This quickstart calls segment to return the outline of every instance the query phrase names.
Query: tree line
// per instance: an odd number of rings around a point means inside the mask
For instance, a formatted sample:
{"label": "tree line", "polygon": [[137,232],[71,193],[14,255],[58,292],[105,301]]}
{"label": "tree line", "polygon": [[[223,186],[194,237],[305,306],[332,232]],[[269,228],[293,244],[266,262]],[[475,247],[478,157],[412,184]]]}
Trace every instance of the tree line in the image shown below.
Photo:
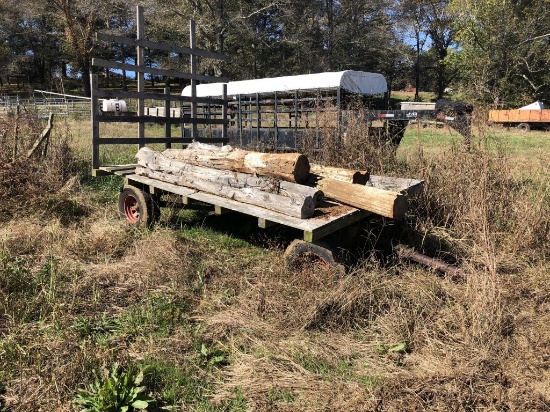
{"label": "tree line", "polygon": [[[515,105],[550,98],[550,2],[546,0],[372,0],[368,2],[360,0],[145,0],[137,3],[145,8],[146,36],[150,40],[187,46],[189,42],[189,19],[197,21],[197,47],[228,54],[232,59],[229,63],[200,58],[199,69],[201,73],[223,76],[235,80],[328,71],[357,70],[384,73],[391,90],[410,87],[420,91],[432,91],[441,99],[449,89],[474,102]],[[136,4],[119,0],[4,0],[0,4],[0,84],[26,82],[56,89],[64,79],[77,79],[86,95],[90,94],[89,77],[92,56],[133,63],[136,51],[119,44],[104,44],[94,41],[94,33],[98,31],[125,36],[136,36]],[[188,71],[189,56],[152,51],[146,54],[147,65]],[[124,73],[105,73],[120,80],[124,88],[127,79]],[[169,83],[175,79],[158,79]]]}

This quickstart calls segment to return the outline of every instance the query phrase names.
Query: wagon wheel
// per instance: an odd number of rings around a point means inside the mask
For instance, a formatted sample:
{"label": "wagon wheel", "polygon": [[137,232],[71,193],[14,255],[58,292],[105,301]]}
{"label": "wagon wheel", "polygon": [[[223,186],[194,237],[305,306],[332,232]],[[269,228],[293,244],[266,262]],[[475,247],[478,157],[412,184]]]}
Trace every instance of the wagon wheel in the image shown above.
{"label": "wagon wheel", "polygon": [[124,219],[131,224],[139,226],[148,227],[152,226],[158,218],[160,214],[160,210],[158,204],[151,195],[133,186],[125,185],[121,190],[118,199],[118,208],[121,219]]}
{"label": "wagon wheel", "polygon": [[517,127],[518,130],[525,132],[529,132],[531,129],[530,125],[527,123],[520,123]]}
{"label": "wagon wheel", "polygon": [[336,261],[334,252],[332,248],[323,242],[318,242],[312,243],[297,239],[295,239],[287,248],[284,254],[285,262],[288,268],[293,268],[302,267],[305,265],[315,262],[320,262],[328,266],[337,273],[343,272],[344,267]]}

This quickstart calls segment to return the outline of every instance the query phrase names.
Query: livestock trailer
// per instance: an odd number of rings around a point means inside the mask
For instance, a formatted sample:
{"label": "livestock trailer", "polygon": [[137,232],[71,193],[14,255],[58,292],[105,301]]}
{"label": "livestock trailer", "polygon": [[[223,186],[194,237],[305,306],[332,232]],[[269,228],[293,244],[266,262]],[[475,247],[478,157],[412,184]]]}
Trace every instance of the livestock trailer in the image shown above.
{"label": "livestock trailer", "polygon": [[[408,123],[415,120],[439,121],[455,129],[467,139],[469,138],[471,106],[463,103],[442,100],[435,103],[392,111],[388,105],[388,87],[383,74],[359,71],[347,70],[346,71],[318,73],[217,83],[201,84],[196,87],[196,96],[204,98],[218,98],[222,96],[223,87],[227,90],[228,137],[230,142],[244,147],[253,146],[265,150],[296,150],[305,135],[316,136],[317,145],[323,144],[318,137],[321,131],[333,130],[337,137],[344,135],[348,124],[359,116],[365,123],[365,128],[373,139],[396,146],[400,143]],[[198,110],[199,118],[221,118],[222,113],[206,105],[200,105]],[[211,125],[198,130],[200,136],[219,136],[220,128]],[[182,96],[192,96],[192,89],[190,85],[182,91]]]}

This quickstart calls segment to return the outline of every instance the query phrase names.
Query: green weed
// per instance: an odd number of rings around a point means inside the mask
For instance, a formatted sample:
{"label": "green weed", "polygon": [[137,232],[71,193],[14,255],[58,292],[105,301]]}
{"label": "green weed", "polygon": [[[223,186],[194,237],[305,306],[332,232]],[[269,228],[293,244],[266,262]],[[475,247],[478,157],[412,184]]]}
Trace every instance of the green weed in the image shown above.
{"label": "green weed", "polygon": [[276,402],[293,403],[295,400],[295,395],[291,388],[273,387],[268,393],[268,397],[272,402]]}
{"label": "green weed", "polygon": [[373,376],[360,376],[356,379],[359,384],[365,388],[369,390],[373,390],[382,387],[384,384],[384,378],[380,376],[376,375],[371,375]]}
{"label": "green weed", "polygon": [[410,348],[407,342],[403,342],[395,344],[390,344],[390,345],[382,343],[382,344],[377,345],[376,349],[378,353],[382,356],[386,355],[390,353],[406,353],[410,352]]}
{"label": "green weed", "polygon": [[121,329],[121,323],[119,318],[109,318],[104,312],[98,319],[90,319],[79,315],[73,322],[73,327],[81,339],[102,337],[113,334]]}
{"label": "green weed", "polygon": [[202,342],[199,354],[200,354],[201,364],[206,367],[215,367],[226,366],[229,362],[227,351],[222,348],[214,346],[209,348]]}
{"label": "green weed", "polygon": [[83,187],[89,198],[94,202],[100,204],[107,204],[111,205],[117,199],[120,189],[123,185],[123,177],[112,175],[114,176],[107,176],[97,177],[85,176],[82,181]]}
{"label": "green weed", "polygon": [[118,364],[114,363],[110,372],[97,376],[94,382],[83,389],[80,389],[72,402],[78,407],[82,407],[81,412],[124,412],[136,410],[136,409],[143,410],[147,409],[152,399],[144,393],[146,386],[141,386],[144,376],[144,371],[131,366],[127,371],[120,370]]}
{"label": "green weed", "polygon": [[[0,253],[0,289],[4,294],[3,298],[0,302],[0,307],[5,315],[15,324],[30,322],[42,319],[43,315],[49,312],[43,306],[46,296],[40,293],[41,289],[41,283],[27,267],[24,259],[20,257],[11,257],[6,254]],[[53,286],[49,289],[53,290]]]}
{"label": "green weed", "polygon": [[66,225],[87,215],[89,212],[87,208],[76,200],[74,199],[68,199],[53,197],[46,200],[46,207],[53,215],[58,217],[62,224]]}

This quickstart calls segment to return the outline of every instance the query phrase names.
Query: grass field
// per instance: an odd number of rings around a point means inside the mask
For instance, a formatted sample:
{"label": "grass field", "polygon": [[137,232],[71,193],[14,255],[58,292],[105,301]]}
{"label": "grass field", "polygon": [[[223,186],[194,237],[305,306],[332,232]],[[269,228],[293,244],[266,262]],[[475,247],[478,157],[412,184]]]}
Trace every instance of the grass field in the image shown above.
{"label": "grass field", "polygon": [[[423,252],[460,265],[466,274],[464,278],[445,277],[419,265],[366,248],[352,252],[356,258],[342,275],[319,262],[289,269],[282,264],[288,234],[274,227],[264,232],[243,215],[208,216],[204,212],[163,210],[159,224],[150,230],[131,227],[118,219],[116,206],[120,177],[90,178],[89,122],[83,121],[57,122],[47,159],[17,163],[9,159],[12,152],[0,146],[0,269],[0,411],[80,411],[84,404],[102,410],[100,404],[125,391],[135,401],[141,392],[149,397],[147,410],[240,411],[411,411],[415,410],[462,411],[550,411],[549,331],[550,315],[550,134],[539,132],[525,134],[504,130],[475,130],[471,151],[466,150],[459,135],[446,129],[409,129],[395,157],[380,167],[390,174],[425,179],[425,192],[412,202],[406,222],[396,223],[374,218],[363,234],[364,245],[372,245],[378,236],[391,236]],[[133,154],[105,153],[110,161],[124,161]]]}
{"label": "grass field", "polygon": [[[504,158],[511,163],[515,170],[520,174],[524,168],[525,173],[536,173],[540,171],[548,170],[550,147],[550,133],[543,131],[532,131],[527,133],[505,128],[486,128],[482,129],[474,129],[474,144]],[[414,158],[421,150],[423,155],[439,157],[442,153],[449,153],[463,144],[463,138],[455,132],[450,130],[432,128],[422,129],[411,124],[399,148],[398,157],[404,160]]]}

